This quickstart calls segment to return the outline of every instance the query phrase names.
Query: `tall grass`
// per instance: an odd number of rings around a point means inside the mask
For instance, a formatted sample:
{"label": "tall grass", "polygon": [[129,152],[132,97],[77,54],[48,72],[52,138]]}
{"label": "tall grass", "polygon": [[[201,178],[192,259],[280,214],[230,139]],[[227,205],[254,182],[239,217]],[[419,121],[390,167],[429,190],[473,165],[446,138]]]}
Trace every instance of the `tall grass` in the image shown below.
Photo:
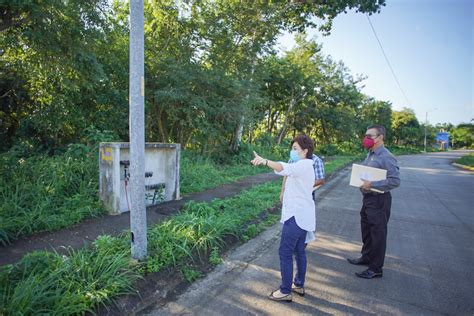
{"label": "tall grass", "polygon": [[17,264],[0,267],[0,314],[4,315],[45,314],[68,315],[73,314],[94,313],[94,309],[100,304],[105,305],[110,303],[114,297],[133,292],[132,284],[139,276],[136,267],[132,265],[127,252],[103,252],[96,245],[92,249],[72,250],[66,255],[38,251],[27,255]]}
{"label": "tall grass", "polygon": [[[0,155],[0,244],[7,244],[12,240],[37,232],[46,231],[53,231],[76,224],[86,218],[97,216],[106,213],[98,198],[98,151],[96,146],[90,147],[78,144],[72,144],[64,154],[53,156],[39,155],[22,158],[15,154],[5,153]],[[217,187],[222,184],[231,182],[246,176],[269,171],[262,168],[256,168],[250,165],[251,153],[246,153],[229,158],[226,165],[185,152],[181,161],[181,193],[187,194]]]}
{"label": "tall grass", "polygon": [[[118,237],[102,236],[95,241],[92,248],[85,248],[75,251],[71,250],[67,255],[39,251],[27,255],[17,264],[0,267],[0,314],[10,315],[17,314],[74,314],[93,313],[98,305],[110,304],[114,297],[133,292],[132,283],[140,277],[139,273],[144,274],[158,271],[165,267],[175,266],[180,268],[185,278],[191,281],[201,274],[188,268],[185,263],[190,260],[195,261],[201,260],[223,245],[225,237],[229,235],[240,237],[246,232],[244,223],[256,219],[275,203],[280,185],[273,183],[259,186],[244,192],[236,197],[223,200],[216,200],[210,203],[188,203],[182,212],[157,225],[148,229],[148,259],[144,264],[136,265],[130,260],[129,249],[130,242],[129,235],[125,233]],[[276,217],[272,216],[269,222],[274,223]]]}
{"label": "tall grass", "polygon": [[243,192],[235,197],[222,200],[216,200],[210,203],[204,203],[188,202],[180,213],[152,228],[148,231],[149,245],[149,257],[147,263],[147,271],[156,272],[169,265],[176,265],[184,260],[189,259],[201,258],[208,255],[215,247],[222,247],[225,237],[232,235],[238,238],[242,238],[246,234],[245,223],[257,219],[261,213],[272,206],[278,201],[279,183],[271,183],[258,186]]}
{"label": "tall grass", "polygon": [[[387,147],[391,152],[392,154],[397,155],[417,154],[421,153],[423,149],[418,147],[410,146],[400,146],[392,145]],[[427,150],[432,151],[437,151],[430,147],[431,148],[427,148]]]}
{"label": "tall grass", "polygon": [[36,232],[53,230],[72,225],[88,217],[96,216],[104,212],[97,197],[98,187],[98,163],[96,153],[92,153],[87,146],[73,146],[64,154],[59,156],[51,157],[45,155],[29,157],[25,159],[6,154],[0,156],[0,213],[0,243],[4,244],[13,239]]}
{"label": "tall grass", "polygon": [[[84,145],[75,144],[70,146],[64,154],[52,157],[45,155],[38,155],[27,158],[18,158],[18,154],[0,154],[0,244],[6,244],[13,240],[36,232],[51,231],[70,226],[84,219],[105,214],[98,197],[98,155],[96,147],[88,147]],[[218,161],[203,158],[190,152],[184,151],[181,163],[181,193],[186,194],[202,191],[251,175],[270,171],[266,168],[255,168],[249,163],[253,156],[251,151],[255,150],[266,157],[277,160],[286,160],[287,148],[279,147],[254,147],[247,144],[238,155],[228,155]],[[342,161],[350,161],[352,155],[331,160],[326,163],[327,171],[331,171]],[[226,164],[220,164],[220,160]]]}
{"label": "tall grass", "polygon": [[218,165],[210,161],[195,162],[189,161],[184,161],[181,165],[181,170],[180,189],[182,194],[188,194],[213,188],[226,183],[232,182],[244,177],[269,171],[260,168],[256,168],[250,165],[250,163],[247,165]]}
{"label": "tall grass", "polygon": [[180,188],[182,194],[187,194],[213,188],[223,184],[235,181],[244,177],[261,173],[270,172],[265,168],[256,168],[249,163],[253,158],[253,152],[254,150],[266,157],[276,160],[285,160],[284,151],[281,147],[277,146],[269,147],[256,146],[244,144],[239,153],[235,154],[226,153],[214,158],[204,158],[191,152],[184,151],[180,167],[181,169]]}

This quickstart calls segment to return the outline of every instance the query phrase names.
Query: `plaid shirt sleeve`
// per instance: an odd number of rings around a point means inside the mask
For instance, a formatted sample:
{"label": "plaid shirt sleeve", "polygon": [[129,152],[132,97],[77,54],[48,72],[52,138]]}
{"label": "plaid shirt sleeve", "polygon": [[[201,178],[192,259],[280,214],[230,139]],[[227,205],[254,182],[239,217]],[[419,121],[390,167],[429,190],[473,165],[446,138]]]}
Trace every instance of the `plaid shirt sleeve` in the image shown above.
{"label": "plaid shirt sleeve", "polygon": [[313,158],[313,163],[315,175],[315,180],[325,179],[325,173],[324,164],[322,160],[318,157],[315,155],[313,155],[312,160]]}

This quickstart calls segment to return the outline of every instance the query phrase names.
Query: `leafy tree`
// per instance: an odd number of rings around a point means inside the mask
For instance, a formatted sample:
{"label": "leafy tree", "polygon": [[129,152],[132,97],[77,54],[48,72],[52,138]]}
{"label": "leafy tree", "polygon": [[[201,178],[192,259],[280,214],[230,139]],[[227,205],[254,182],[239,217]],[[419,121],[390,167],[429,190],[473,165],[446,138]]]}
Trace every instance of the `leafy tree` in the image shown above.
{"label": "leafy tree", "polygon": [[423,131],[419,123],[413,110],[408,108],[404,108],[400,111],[393,111],[392,116],[392,128],[393,136],[394,140],[397,145],[421,145],[421,141],[424,135]]}
{"label": "leafy tree", "polygon": [[[308,131],[317,142],[324,144],[336,143],[353,140],[356,135],[356,114],[363,100],[363,96],[357,87],[358,79],[354,79],[342,62],[335,62],[329,57],[319,56],[318,61],[315,65],[314,84],[314,94],[309,100],[307,111],[301,112],[299,116],[302,121],[299,124],[298,132],[303,132]],[[306,129],[301,128],[306,125]]]}
{"label": "leafy tree", "polygon": [[[278,34],[281,30],[301,31],[310,26],[316,26],[316,17],[322,21],[320,28],[326,31],[330,30],[333,18],[347,9],[355,8],[359,11],[370,13],[377,12],[385,1],[360,0],[354,1],[328,1],[324,4],[318,4],[293,1],[289,2],[251,2],[242,7],[241,1],[195,1],[190,5],[191,19],[195,21],[201,21],[202,28],[198,28],[203,39],[201,47],[203,59],[211,65],[222,69],[235,75],[240,78],[250,81],[254,80],[255,70],[258,59],[266,53],[271,52]],[[231,150],[236,150],[239,144],[244,127],[245,118],[243,115],[236,123],[235,132],[231,140]],[[255,105],[256,103],[249,99],[241,104]],[[279,133],[284,135],[284,129]]]}
{"label": "leafy tree", "polygon": [[84,1],[51,1],[11,1],[0,5],[2,15],[0,41],[0,72],[8,74],[6,82],[2,82],[2,113],[8,129],[6,143],[10,146],[15,138],[19,141],[35,139],[38,144],[51,150],[79,139],[81,130],[92,124],[99,125],[110,123],[111,108],[108,101],[99,97],[104,93],[108,94],[110,90],[109,80],[99,59],[97,52],[104,48],[105,40],[104,34],[109,31],[105,16],[109,14],[107,0]]}
{"label": "leafy tree", "polygon": [[356,85],[361,79],[355,79],[350,75],[348,70],[341,62],[337,63],[321,54],[319,45],[313,40],[306,40],[304,34],[297,37],[297,46],[282,57],[273,56],[266,59],[263,72],[267,75],[262,79],[262,91],[269,100],[264,108],[259,109],[259,117],[263,117],[262,124],[266,125],[266,133],[277,131],[277,142],[281,142],[287,130],[293,131],[294,136],[297,132],[310,134],[318,143],[327,144],[337,142],[350,141],[357,137],[356,128],[357,124],[356,117],[364,97],[360,92]]}
{"label": "leafy tree", "polygon": [[386,135],[387,139],[385,141],[386,143],[390,143],[392,138],[392,114],[391,103],[386,101],[377,101],[369,97],[362,106],[360,110],[360,116],[361,124],[358,133],[361,138],[365,132],[367,127],[375,124],[384,126],[386,129]]}
{"label": "leafy tree", "polygon": [[460,124],[457,126],[451,129],[450,134],[451,141],[454,147],[460,148],[461,147],[470,148],[472,149],[474,145],[474,124],[470,123],[471,124],[465,123],[464,124]]}
{"label": "leafy tree", "polygon": [[[314,88],[324,84],[316,59],[321,57],[302,50],[301,63],[296,52],[288,54],[285,62],[298,78],[293,86],[289,83],[278,97],[263,91],[265,74],[260,72],[268,57],[275,54],[274,45],[280,31],[300,32],[311,26],[317,26],[324,31],[329,32],[333,18],[348,9],[354,8],[363,13],[376,13],[384,4],[384,0],[330,0],[323,3],[312,3],[300,1],[248,2],[243,5],[239,0],[190,0],[182,1],[166,0],[145,2],[146,131],[148,140],[175,141],[204,150],[228,145],[233,150],[237,149],[244,131],[252,131],[259,128],[259,120],[268,121],[267,127],[272,133],[278,131],[280,140],[291,130],[310,130],[304,126],[307,122],[310,127],[324,123],[341,111],[344,119],[331,121],[352,130],[357,93],[334,87],[319,88],[322,95],[316,95]],[[84,131],[89,128],[112,130],[123,140],[128,139],[128,1],[90,0],[37,0],[10,1],[0,0],[0,125],[1,149],[6,150],[16,143],[53,152],[72,142],[85,141]],[[310,88],[301,102],[289,103],[303,85]],[[315,106],[318,97],[322,105],[341,107],[317,113]],[[323,96],[335,95],[337,91],[345,91],[333,102]],[[274,97],[265,117],[264,101]],[[347,87],[351,87],[347,79],[341,79]],[[333,133],[338,129],[327,128]]]}

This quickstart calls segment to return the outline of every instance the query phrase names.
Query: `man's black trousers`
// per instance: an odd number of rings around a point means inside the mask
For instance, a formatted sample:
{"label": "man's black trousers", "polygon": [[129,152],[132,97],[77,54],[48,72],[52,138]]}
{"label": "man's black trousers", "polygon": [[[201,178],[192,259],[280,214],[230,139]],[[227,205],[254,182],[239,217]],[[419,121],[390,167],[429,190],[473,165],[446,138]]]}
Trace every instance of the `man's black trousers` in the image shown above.
{"label": "man's black trousers", "polygon": [[375,272],[381,272],[383,268],[386,249],[387,229],[387,225],[389,220],[391,208],[391,195],[389,191],[383,194],[370,193],[364,194],[362,208],[360,213],[361,217],[361,229],[363,245],[361,253],[362,253],[362,258],[369,261],[369,269]]}

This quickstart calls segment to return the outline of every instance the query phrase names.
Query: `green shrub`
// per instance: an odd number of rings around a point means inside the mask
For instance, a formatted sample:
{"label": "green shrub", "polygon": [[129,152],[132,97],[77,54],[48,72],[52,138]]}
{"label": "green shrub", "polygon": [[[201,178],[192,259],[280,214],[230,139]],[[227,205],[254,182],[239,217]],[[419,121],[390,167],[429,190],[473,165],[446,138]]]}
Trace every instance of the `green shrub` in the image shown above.
{"label": "green shrub", "polygon": [[400,146],[390,145],[386,147],[391,151],[392,154],[397,155],[416,154],[418,154],[422,152],[422,149],[417,147],[409,146]]}
{"label": "green shrub", "polygon": [[334,156],[340,154],[340,150],[339,149],[336,145],[332,144],[327,144],[325,145],[319,146],[317,149],[319,154],[326,156]]}
{"label": "green shrub", "polygon": [[456,161],[456,163],[461,164],[467,166],[474,167],[474,154],[469,154],[467,155],[462,157]]}
{"label": "green shrub", "polygon": [[97,196],[98,188],[98,155],[83,145],[70,146],[64,155],[52,157],[43,155],[17,159],[14,155],[4,154],[0,156],[0,176],[3,180],[0,184],[0,243],[6,244],[11,240],[39,231],[49,231],[72,225],[86,218],[103,214],[103,210]]}
{"label": "green shrub", "polygon": [[251,238],[255,237],[258,233],[257,226],[254,224],[252,224],[247,227],[246,235]]}
{"label": "green shrub", "polygon": [[[42,231],[51,231],[70,226],[79,222],[86,218],[97,216],[106,213],[98,198],[98,151],[97,142],[101,140],[108,140],[113,136],[90,127],[85,141],[90,142],[91,146],[80,144],[70,144],[64,154],[53,156],[35,154],[26,158],[20,158],[25,152],[16,147],[16,151],[0,154],[0,176],[2,180],[0,184],[0,243],[6,244],[15,239]],[[249,163],[252,157],[251,152],[236,160],[249,160],[243,164],[219,165],[214,162],[184,151],[181,163],[181,193],[185,194],[201,191],[234,181],[243,177],[269,171],[265,168],[255,168]]]}
{"label": "green shrub", "polygon": [[182,274],[184,279],[188,282],[191,283],[193,282],[202,276],[202,274],[200,271],[196,270],[189,266],[182,266],[180,270]]}
{"label": "green shrub", "polygon": [[221,263],[222,262],[222,258],[220,256],[219,252],[219,248],[214,246],[210,254],[209,258],[209,262],[213,265],[215,266]]}
{"label": "green shrub", "polygon": [[117,296],[134,292],[131,285],[139,276],[136,268],[132,265],[127,252],[103,253],[99,254],[96,248],[70,251],[65,255],[55,253],[39,251],[26,255],[21,261],[14,265],[8,265],[0,267],[0,314],[10,315],[19,314],[51,314],[62,315],[94,313],[95,306],[108,304]]}

